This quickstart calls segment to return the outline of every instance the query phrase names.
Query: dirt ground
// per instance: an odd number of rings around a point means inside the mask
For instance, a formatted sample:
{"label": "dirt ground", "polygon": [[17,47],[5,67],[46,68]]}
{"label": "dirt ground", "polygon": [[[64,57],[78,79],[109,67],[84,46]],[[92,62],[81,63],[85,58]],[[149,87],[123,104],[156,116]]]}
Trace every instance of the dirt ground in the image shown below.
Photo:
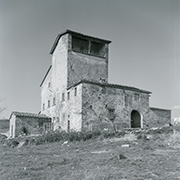
{"label": "dirt ground", "polygon": [[3,147],[2,142],[0,146],[0,179],[5,180],[74,180],[149,180],[180,180],[180,133],[175,134],[152,134],[144,136],[139,136],[132,134],[128,134],[121,138],[97,139],[93,139],[83,142],[76,142],[66,143],[60,142],[45,144],[37,146],[33,145],[19,148],[11,148]]}

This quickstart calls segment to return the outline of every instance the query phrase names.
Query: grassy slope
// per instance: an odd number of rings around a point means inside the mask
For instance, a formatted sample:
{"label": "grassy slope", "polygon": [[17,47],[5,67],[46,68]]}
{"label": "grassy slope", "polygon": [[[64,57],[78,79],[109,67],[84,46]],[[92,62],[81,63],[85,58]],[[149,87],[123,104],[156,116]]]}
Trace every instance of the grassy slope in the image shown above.
{"label": "grassy slope", "polygon": [[[11,148],[7,149],[0,146],[0,179],[4,180],[19,180],[21,179],[44,180],[48,179],[53,180],[57,179],[64,180],[110,180],[108,179],[117,180],[170,180],[176,180],[180,179],[180,152],[178,146],[168,146],[167,143],[163,135],[156,137],[154,137],[149,140],[134,140],[134,138],[115,138],[102,140],[98,139],[94,140],[90,140],[83,142],[73,142],[63,145],[60,142],[41,145],[17,148]],[[121,145],[126,143],[130,144],[130,147],[123,148]]]}

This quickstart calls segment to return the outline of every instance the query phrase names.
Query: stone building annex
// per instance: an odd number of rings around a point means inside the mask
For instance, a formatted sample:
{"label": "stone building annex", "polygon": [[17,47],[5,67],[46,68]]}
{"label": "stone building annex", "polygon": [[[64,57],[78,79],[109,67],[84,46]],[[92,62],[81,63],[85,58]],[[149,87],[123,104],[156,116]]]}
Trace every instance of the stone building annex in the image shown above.
{"label": "stone building annex", "polygon": [[[46,119],[51,118],[51,124],[53,130],[59,129],[67,131],[75,131],[90,130],[102,128],[112,128],[111,121],[116,128],[116,129],[127,128],[144,128],[163,125],[171,121],[171,110],[152,108],[149,107],[149,99],[151,92],[133,87],[119,85],[108,83],[108,63],[110,63],[108,57],[109,45],[111,41],[94,37],[69,30],[66,30],[58,35],[50,51],[52,58],[52,63],[47,72],[40,85],[41,89],[41,109],[40,116],[45,115]],[[38,117],[36,114],[32,116]]]}

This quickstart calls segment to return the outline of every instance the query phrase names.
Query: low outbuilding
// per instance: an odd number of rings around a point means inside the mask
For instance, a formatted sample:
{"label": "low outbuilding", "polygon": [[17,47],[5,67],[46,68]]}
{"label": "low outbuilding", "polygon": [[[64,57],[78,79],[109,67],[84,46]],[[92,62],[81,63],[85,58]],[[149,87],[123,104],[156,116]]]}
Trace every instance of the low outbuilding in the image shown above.
{"label": "low outbuilding", "polygon": [[45,115],[41,114],[28,113],[22,112],[17,112],[15,111],[11,113],[9,120],[10,126],[9,124],[10,132],[10,137],[13,138],[14,138],[20,135],[33,135],[42,134],[42,133],[51,129],[51,118]]}

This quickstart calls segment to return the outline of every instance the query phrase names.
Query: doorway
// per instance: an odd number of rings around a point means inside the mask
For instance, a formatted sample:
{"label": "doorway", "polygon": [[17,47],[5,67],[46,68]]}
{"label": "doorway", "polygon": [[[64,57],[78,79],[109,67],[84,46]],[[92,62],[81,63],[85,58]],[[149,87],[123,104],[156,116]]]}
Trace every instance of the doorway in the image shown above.
{"label": "doorway", "polygon": [[139,112],[135,110],[134,109],[131,113],[131,128],[141,128],[141,116]]}

